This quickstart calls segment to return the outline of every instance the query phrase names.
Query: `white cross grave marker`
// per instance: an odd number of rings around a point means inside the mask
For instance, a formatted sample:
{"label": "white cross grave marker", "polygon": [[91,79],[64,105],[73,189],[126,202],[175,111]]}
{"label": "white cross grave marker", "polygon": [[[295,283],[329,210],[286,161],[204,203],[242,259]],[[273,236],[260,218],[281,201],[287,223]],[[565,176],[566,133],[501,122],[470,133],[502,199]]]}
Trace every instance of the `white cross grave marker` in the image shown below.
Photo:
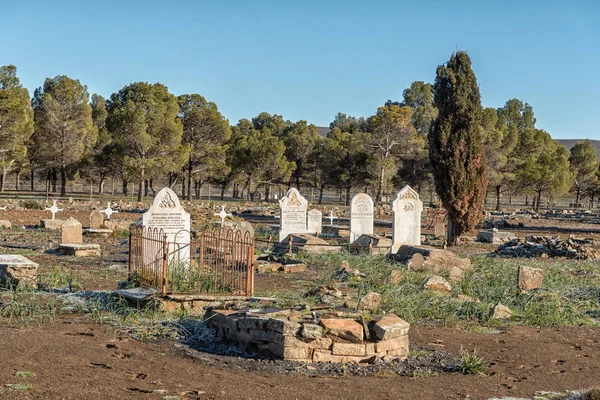
{"label": "white cross grave marker", "polygon": [[331,209],[330,211],[330,215],[324,218],[331,220],[330,221],[330,226],[334,225],[333,224],[333,220],[335,219],[338,219],[338,217],[336,217],[333,215],[333,211]]}
{"label": "white cross grave marker", "polygon": [[49,208],[45,208],[45,210],[47,210],[51,212],[52,214],[52,220],[56,219],[55,218],[55,214],[58,212],[62,212],[63,210],[64,209],[59,209],[56,205],[56,200],[53,200],[53,205]]}
{"label": "white cross grave marker", "polygon": [[221,219],[221,225],[223,225],[226,217],[228,216],[232,216],[232,215],[227,213],[224,208],[224,206],[223,205],[221,211],[217,214],[213,214],[216,216],[220,217]]}
{"label": "white cross grave marker", "polygon": [[101,210],[102,212],[106,214],[108,219],[110,220],[111,215],[118,212],[117,210],[113,210],[111,207],[111,206],[110,202],[107,203],[107,207],[105,210]]}
{"label": "white cross grave marker", "polygon": [[0,210],[5,211],[7,210],[7,208],[5,205],[4,207],[0,207]]}

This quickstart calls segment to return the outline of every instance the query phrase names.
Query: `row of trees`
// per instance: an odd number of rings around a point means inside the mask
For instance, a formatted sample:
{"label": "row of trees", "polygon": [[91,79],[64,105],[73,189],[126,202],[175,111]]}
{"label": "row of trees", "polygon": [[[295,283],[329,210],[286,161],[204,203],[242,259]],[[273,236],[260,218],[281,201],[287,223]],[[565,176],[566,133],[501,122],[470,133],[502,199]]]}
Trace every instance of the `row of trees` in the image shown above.
{"label": "row of trees", "polygon": [[[594,197],[599,191],[598,164],[593,146],[589,141],[577,144],[571,151],[553,141],[548,133],[537,128],[532,106],[517,99],[508,100],[501,108],[481,108],[478,89],[476,93],[478,108],[460,111],[475,118],[466,121],[440,118],[459,110],[445,91],[453,79],[476,81],[474,77],[451,75],[451,64],[438,72],[435,85],[416,81],[403,92],[403,101],[388,101],[367,118],[336,114],[327,137],[319,136],[317,127],[305,121],[286,121],[282,116],[262,113],[251,119],[242,119],[231,127],[216,105],[198,94],[175,96],[163,85],[138,82],[126,86],[106,99],[95,94],[90,97],[86,87],[77,80],[64,76],[47,79],[30,100],[28,91],[21,86],[14,66],[0,67],[0,147],[1,189],[5,190],[6,174],[15,173],[18,182],[23,174],[30,174],[32,187],[36,173],[46,177],[48,182],[59,182],[61,195],[65,195],[67,179],[81,178],[98,185],[101,192],[107,178],[121,179],[125,195],[130,182],[138,183],[138,199],[154,190],[153,180],[166,179],[170,185],[181,185],[184,197],[198,196],[206,183],[218,184],[224,189],[233,186],[234,196],[254,198],[261,189],[268,198],[271,184],[286,184],[314,188],[322,195],[325,188],[345,189],[347,200],[352,189],[370,190],[378,200],[402,184],[409,184],[419,190],[433,187],[436,173],[461,169],[461,164],[476,158],[487,177],[484,185],[475,181],[462,191],[474,193],[474,205],[489,190],[496,194],[498,208],[503,195],[524,194],[534,196],[534,206],[539,207],[543,196],[560,196],[571,188],[579,201],[584,196]],[[469,147],[470,135],[458,138],[452,124],[463,125],[478,135],[482,147],[462,160],[450,157],[457,147]],[[456,182],[440,179],[436,187],[451,189]],[[429,133],[435,129],[448,132],[436,139]],[[447,81],[437,83],[445,72]],[[459,178],[469,182],[469,175]],[[454,63],[467,63],[454,58]]]}

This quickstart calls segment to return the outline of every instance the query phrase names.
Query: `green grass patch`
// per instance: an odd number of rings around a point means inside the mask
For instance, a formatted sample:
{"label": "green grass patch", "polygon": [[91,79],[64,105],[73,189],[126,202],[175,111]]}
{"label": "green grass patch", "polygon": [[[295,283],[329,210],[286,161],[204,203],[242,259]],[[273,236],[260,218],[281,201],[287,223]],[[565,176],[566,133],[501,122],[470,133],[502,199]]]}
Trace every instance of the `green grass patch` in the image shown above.
{"label": "green grass patch", "polygon": [[15,373],[15,376],[20,377],[34,377],[38,376],[33,372],[27,371],[19,371]]}

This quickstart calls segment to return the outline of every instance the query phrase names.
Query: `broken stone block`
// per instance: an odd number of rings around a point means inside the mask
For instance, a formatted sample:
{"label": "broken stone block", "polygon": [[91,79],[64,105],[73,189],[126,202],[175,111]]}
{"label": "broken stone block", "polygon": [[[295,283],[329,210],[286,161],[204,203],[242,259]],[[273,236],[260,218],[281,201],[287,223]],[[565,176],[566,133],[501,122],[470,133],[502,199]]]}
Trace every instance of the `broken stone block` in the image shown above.
{"label": "broken stone block", "polygon": [[518,286],[519,290],[524,291],[528,291],[540,288],[542,287],[543,274],[543,270],[541,269],[524,266],[519,266],[518,273]]}
{"label": "broken stone block", "polygon": [[338,355],[332,355],[331,350],[319,349],[315,349],[313,353],[313,357],[312,359],[315,363],[319,362],[336,363],[342,363],[346,362],[346,357]]}
{"label": "broken stone block", "polygon": [[[437,249],[429,246],[419,246],[401,245],[395,257],[404,262],[410,263],[410,268],[416,271],[422,271],[431,272],[437,274],[447,271],[452,271],[453,268],[456,268],[454,275],[458,275],[462,276],[464,272],[472,270],[471,261],[467,258],[461,258],[449,251]],[[420,262],[421,258],[415,254],[419,254],[424,258],[423,263]]]}
{"label": "broken stone block", "polygon": [[291,234],[283,238],[285,239],[279,243],[279,248],[286,251],[289,249],[289,244],[290,236],[292,239],[292,251],[297,251],[302,250],[308,253],[321,254],[331,251],[339,251],[340,248],[336,246],[329,246],[328,242],[320,238],[307,234]]}
{"label": "broken stone block", "polygon": [[513,313],[511,309],[504,305],[500,303],[498,303],[494,306],[493,311],[492,318],[495,319],[509,319],[512,317]]}
{"label": "broken stone block", "polygon": [[402,272],[399,270],[392,270],[390,276],[390,282],[393,284],[399,284],[402,278]]}
{"label": "broken stone block", "polygon": [[350,247],[351,251],[361,253],[382,254],[388,253],[392,245],[392,240],[388,238],[374,234],[362,234],[352,243]]}
{"label": "broken stone block", "polygon": [[358,305],[358,312],[375,312],[380,307],[381,303],[381,295],[375,292],[371,292],[359,299]]}
{"label": "broken stone block", "polygon": [[401,336],[391,339],[382,341],[375,343],[376,352],[378,353],[385,352],[396,349],[402,349],[406,348],[408,353],[408,348],[409,342],[408,335],[403,335],[405,336]]}
{"label": "broken stone block", "polygon": [[301,327],[299,323],[293,321],[289,321],[272,318],[267,320],[265,325],[266,329],[275,331],[280,333],[284,335],[297,335]]}
{"label": "broken stone block", "polygon": [[298,264],[292,264],[284,265],[280,268],[282,269],[284,273],[303,273],[307,271],[307,269],[306,264],[300,263]]}
{"label": "broken stone block", "polygon": [[515,235],[509,232],[500,232],[496,229],[495,231],[493,230],[482,231],[478,232],[476,241],[485,243],[489,243],[498,244],[510,241],[516,237]]}
{"label": "broken stone block", "polygon": [[410,324],[394,314],[389,314],[387,315],[374,317],[374,318],[369,324],[370,330],[377,339],[378,340],[386,340],[395,338],[401,336],[407,335],[409,330]]}
{"label": "broken stone block", "polygon": [[322,336],[322,332],[323,330],[321,326],[316,324],[305,323],[302,326],[300,334],[303,337],[309,339],[318,339]]}
{"label": "broken stone block", "polygon": [[44,229],[46,229],[60,231],[61,227],[61,225],[65,222],[64,220],[56,219],[42,219],[40,222],[40,227]]}
{"label": "broken stone block", "polygon": [[330,349],[332,345],[333,341],[331,338],[328,338],[322,337],[320,338],[308,343],[309,350],[310,349]]}
{"label": "broken stone block", "polygon": [[305,360],[309,358],[311,350],[306,347],[296,347],[279,344],[274,342],[270,342],[268,346],[270,352],[285,359],[296,360]]}
{"label": "broken stone block", "polygon": [[360,356],[367,356],[366,345],[364,344],[342,343],[337,342],[333,343],[332,350],[332,355],[339,355]]}
{"label": "broken stone block", "polygon": [[255,271],[260,273],[275,272],[279,270],[282,266],[282,264],[278,263],[274,263],[267,261],[261,260],[259,260],[255,262]]}
{"label": "broken stone block", "polygon": [[452,292],[452,286],[443,278],[439,276],[433,276],[429,278],[426,281],[423,286],[423,290],[431,290],[443,292]]}
{"label": "broken stone block", "polygon": [[7,220],[0,220],[0,229],[10,229],[12,226],[11,222]]}
{"label": "broken stone block", "polygon": [[33,262],[22,255],[0,255],[0,283],[4,284],[17,285],[32,288],[37,288],[37,274],[38,264]]}
{"label": "broken stone block", "polygon": [[362,324],[354,320],[348,319],[325,319],[321,318],[320,322],[323,327],[327,329],[329,334],[348,340],[354,343],[361,343],[364,338],[364,333]]}

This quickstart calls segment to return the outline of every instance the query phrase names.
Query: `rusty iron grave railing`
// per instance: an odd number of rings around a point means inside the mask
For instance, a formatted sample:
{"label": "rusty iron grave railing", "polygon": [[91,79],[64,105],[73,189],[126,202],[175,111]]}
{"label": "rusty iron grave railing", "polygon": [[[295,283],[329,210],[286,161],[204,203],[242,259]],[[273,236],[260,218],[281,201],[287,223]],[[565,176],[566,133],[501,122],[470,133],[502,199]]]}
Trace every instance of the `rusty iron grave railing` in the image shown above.
{"label": "rusty iron grave railing", "polygon": [[254,291],[254,238],[251,232],[235,229],[231,227],[207,227],[194,236],[192,234],[189,242],[168,241],[166,235],[160,231],[133,226],[130,230],[130,262],[129,267],[130,279],[136,279],[140,284],[153,287],[161,291],[163,295],[172,294],[203,294],[252,296]]}

